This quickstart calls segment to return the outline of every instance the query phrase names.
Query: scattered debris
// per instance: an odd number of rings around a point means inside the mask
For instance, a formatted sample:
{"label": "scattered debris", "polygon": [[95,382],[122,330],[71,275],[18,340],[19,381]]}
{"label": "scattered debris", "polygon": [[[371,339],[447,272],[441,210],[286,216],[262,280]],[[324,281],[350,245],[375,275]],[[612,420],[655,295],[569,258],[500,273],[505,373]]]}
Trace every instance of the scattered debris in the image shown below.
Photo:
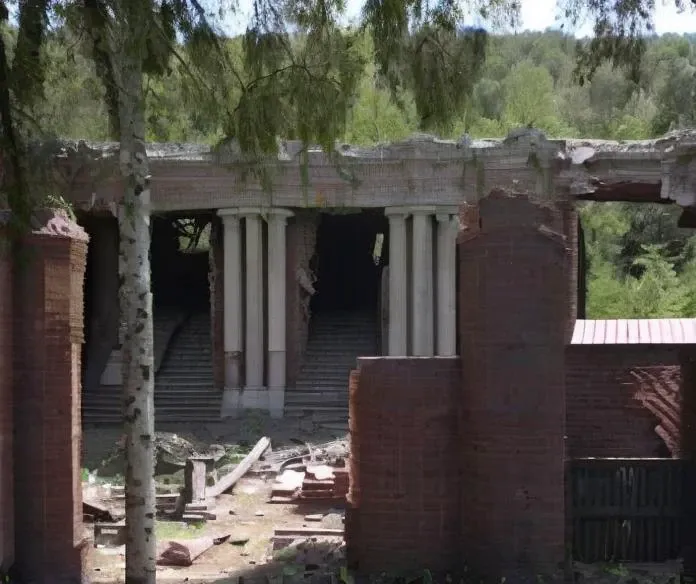
{"label": "scattered debris", "polygon": [[345,460],[349,454],[349,443],[345,440],[337,440],[319,445],[311,445],[302,441],[300,446],[274,451],[266,455],[263,462],[256,465],[254,471],[258,474],[281,474],[285,469],[301,470],[297,468],[308,465],[326,464],[332,466],[338,466],[345,464]]}
{"label": "scattered debris", "polygon": [[305,521],[314,522],[319,522],[323,520],[324,516],[324,514],[309,514],[304,517]]}
{"label": "scattered debris", "polygon": [[205,537],[189,540],[172,540],[161,542],[158,546],[157,564],[171,566],[191,566],[196,559],[206,551],[216,545],[220,545],[229,539],[230,535],[226,534],[218,537]]}
{"label": "scattered debris", "polygon": [[112,523],[105,524],[101,523],[94,523],[94,547],[119,547],[126,544],[126,526],[124,522],[121,522],[116,524]]}
{"label": "scattered debris", "polygon": [[252,450],[235,468],[232,472],[227,475],[220,478],[215,485],[207,490],[207,495],[211,497],[216,497],[233,487],[236,482],[249,471],[249,470],[261,457],[270,447],[270,438],[263,436],[257,443]]}
{"label": "scattered debris", "polygon": [[349,486],[349,476],[346,467],[332,467],[325,464],[306,468],[304,472],[292,470],[285,470],[276,480],[273,486],[270,503],[286,503],[301,500],[331,500],[340,501],[345,500]]}
{"label": "scattered debris", "polygon": [[117,522],[121,517],[116,514],[113,508],[109,507],[103,502],[91,499],[90,500],[84,499],[83,502],[83,514],[85,518],[94,522]]}

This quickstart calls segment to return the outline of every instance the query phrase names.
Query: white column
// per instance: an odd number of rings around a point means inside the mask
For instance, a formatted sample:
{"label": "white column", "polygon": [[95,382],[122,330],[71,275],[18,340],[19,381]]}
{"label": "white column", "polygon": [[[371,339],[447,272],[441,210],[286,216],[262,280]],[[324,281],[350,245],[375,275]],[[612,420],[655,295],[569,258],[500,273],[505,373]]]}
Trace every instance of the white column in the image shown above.
{"label": "white column", "polygon": [[407,340],[408,322],[408,284],[407,261],[408,256],[406,222],[406,212],[401,209],[386,209],[389,220],[389,280],[388,289],[389,293],[388,318],[388,338],[387,342],[388,356],[406,356],[408,352]]}
{"label": "white column", "polygon": [[434,318],[432,238],[432,220],[433,208],[417,208],[412,209],[413,217],[412,242],[413,246],[412,251],[413,264],[412,269],[412,351],[413,356],[434,356]]}
{"label": "white column", "polygon": [[246,339],[245,364],[245,387],[249,389],[259,389],[264,387],[264,355],[265,351],[264,336],[263,244],[262,222],[258,213],[245,214],[246,240]]}
{"label": "white column", "polygon": [[437,345],[437,356],[456,356],[456,249],[457,219],[448,213],[437,215]]}
{"label": "white column", "polygon": [[294,213],[284,209],[273,209],[269,212],[268,227],[268,372],[269,406],[271,417],[278,418],[283,417],[284,407],[284,396],[286,381],[286,232],[287,219]]}
{"label": "white column", "polygon": [[225,389],[239,389],[241,385],[241,372],[243,345],[243,318],[242,261],[241,228],[240,219],[235,210],[222,210],[217,213],[222,217],[223,227],[223,258],[224,318],[225,387]]}

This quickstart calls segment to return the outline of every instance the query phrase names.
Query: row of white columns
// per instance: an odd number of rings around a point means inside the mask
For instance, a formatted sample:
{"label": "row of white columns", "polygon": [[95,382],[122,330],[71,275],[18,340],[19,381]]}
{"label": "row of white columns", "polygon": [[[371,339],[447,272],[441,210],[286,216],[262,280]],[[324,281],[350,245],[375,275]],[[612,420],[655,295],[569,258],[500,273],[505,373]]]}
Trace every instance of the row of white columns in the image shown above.
{"label": "row of white columns", "polygon": [[[386,209],[390,227],[389,260],[389,287],[388,354],[392,356],[456,356],[456,242],[458,221],[456,208],[421,207],[393,207]],[[433,218],[437,219],[437,239],[433,246]],[[407,219],[411,216],[411,247],[409,251],[409,233]],[[411,259],[410,272],[410,295],[409,290],[409,255]],[[433,260],[436,256],[436,275],[433,270]],[[436,287],[437,298],[433,295]]]}
{"label": "row of white columns", "polygon": [[[222,415],[234,415],[240,408],[267,408],[273,417],[282,417],[286,379],[286,231],[287,219],[294,214],[287,209],[277,208],[263,210],[256,208],[219,209],[224,229],[224,322],[225,390]],[[267,294],[264,293],[264,223],[267,223]],[[244,221],[245,253],[242,258],[242,221]],[[264,327],[266,309],[263,298],[267,298],[268,332]],[[244,358],[242,375],[242,354]]]}

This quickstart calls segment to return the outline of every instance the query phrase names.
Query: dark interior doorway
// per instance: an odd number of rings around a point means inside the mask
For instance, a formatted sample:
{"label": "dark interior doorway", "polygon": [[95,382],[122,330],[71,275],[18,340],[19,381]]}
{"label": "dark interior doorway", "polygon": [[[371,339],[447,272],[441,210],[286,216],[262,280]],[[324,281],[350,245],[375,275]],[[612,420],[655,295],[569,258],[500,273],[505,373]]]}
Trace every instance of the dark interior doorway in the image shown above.
{"label": "dark interior doorway", "polygon": [[[360,311],[376,310],[378,306],[381,274],[383,262],[381,257],[386,257],[386,243],[385,238],[388,232],[388,221],[381,210],[364,210],[357,213],[347,213],[339,214],[323,213],[318,229],[316,251],[313,261],[317,280],[315,287],[317,291],[312,300],[311,309],[313,313],[336,311]],[[379,241],[383,242],[381,246],[375,244]]]}
{"label": "dark interior doorway", "polygon": [[203,215],[187,217],[157,216],[152,219],[151,263],[153,302],[155,306],[155,312],[159,308],[176,308],[188,313],[203,312],[208,311],[210,303],[209,286],[209,255],[210,217]]}

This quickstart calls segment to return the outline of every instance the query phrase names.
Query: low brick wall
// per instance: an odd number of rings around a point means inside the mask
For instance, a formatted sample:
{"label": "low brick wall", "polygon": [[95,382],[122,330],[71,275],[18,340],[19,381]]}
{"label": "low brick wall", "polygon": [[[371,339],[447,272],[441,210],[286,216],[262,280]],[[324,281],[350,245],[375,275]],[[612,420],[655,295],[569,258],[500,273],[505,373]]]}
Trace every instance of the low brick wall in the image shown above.
{"label": "low brick wall", "polygon": [[351,480],[346,526],[349,565],[362,572],[371,573],[393,570],[448,570],[457,564],[459,531],[459,477],[457,461],[457,410],[459,379],[459,358],[378,358],[360,358],[358,369],[352,373],[350,382]]}
{"label": "low brick wall", "polygon": [[81,393],[80,374],[83,337],[83,288],[88,236],[78,227],[58,218],[48,220],[47,227],[27,238],[21,265],[17,265],[15,285],[15,351],[14,355],[15,389],[15,440],[14,449],[16,565],[22,580],[41,584],[45,582],[80,581],[86,543],[83,538],[81,475],[81,422],[80,415]]}
{"label": "low brick wall", "polygon": [[681,371],[680,350],[677,346],[661,345],[577,345],[566,348],[567,452],[569,457],[668,457],[679,454],[681,405]]}

